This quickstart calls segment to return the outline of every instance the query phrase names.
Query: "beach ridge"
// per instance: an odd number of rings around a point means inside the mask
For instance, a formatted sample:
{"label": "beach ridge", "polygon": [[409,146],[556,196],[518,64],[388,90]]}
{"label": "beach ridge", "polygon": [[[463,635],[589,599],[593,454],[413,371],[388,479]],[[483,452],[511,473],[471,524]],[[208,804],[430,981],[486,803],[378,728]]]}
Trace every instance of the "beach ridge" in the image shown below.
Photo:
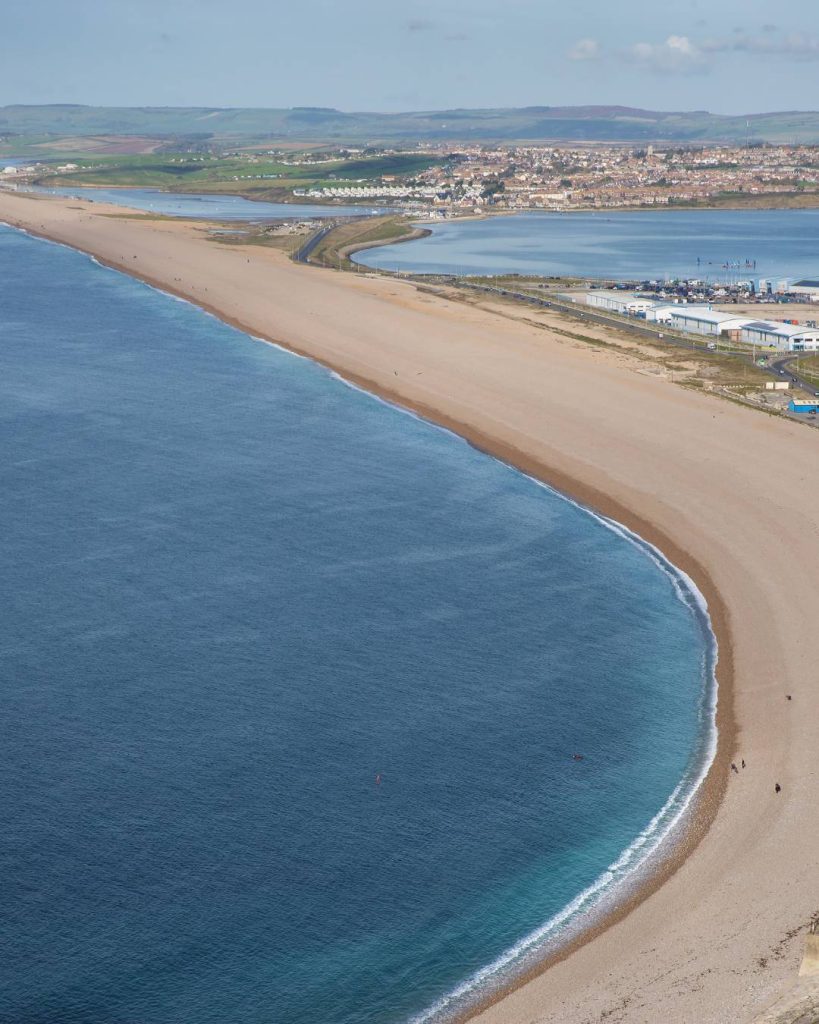
{"label": "beach ridge", "polygon": [[[100,216],[112,212],[100,204],[69,208],[66,202],[0,195],[0,220],[83,251],[102,263],[192,302],[246,332],[315,360],[358,386],[457,433],[474,446],[557,489],[637,534],[693,579],[706,600],[718,647],[717,754],[682,828],[665,844],[649,879],[601,921],[515,983],[513,991],[497,991],[471,1016],[491,1020],[581,1020],[591,1009],[588,991],[581,999],[578,986],[595,975],[593,961],[628,960],[615,949],[591,951],[623,924],[633,933],[638,910],[661,898],[682,867],[693,870],[695,849],[714,845],[712,825],[725,814],[732,762],[749,723],[737,715],[734,679],[736,643],[745,662],[753,652],[743,629],[737,641],[735,623],[745,621],[733,588],[714,578],[709,555],[730,542],[725,535],[698,537],[689,511],[674,516],[664,507],[671,500],[649,490],[634,447],[646,426],[646,402],[654,415],[667,402],[669,415],[702,431],[706,417],[720,420],[717,430],[764,435],[780,459],[785,445],[795,444],[802,458],[812,457],[813,432],[750,422],[747,410],[717,407],[714,400],[698,395],[677,396],[676,390],[655,381],[634,382],[632,373],[606,363],[596,368],[582,351],[547,344],[524,325],[507,323],[484,311],[455,309],[443,299],[412,294],[412,286],[293,266],[276,254],[219,246],[229,253],[229,265],[202,236],[202,228]],[[618,454],[614,480],[589,461],[602,423],[589,425],[570,399],[585,387],[594,392],[609,414],[623,417],[609,429],[607,441]],[[558,438],[544,428],[557,422],[553,414],[536,417],[531,384],[520,377],[534,374],[547,387],[543,370],[557,365],[563,377],[559,415],[565,420]],[[743,1010],[747,1016],[784,987],[785,964],[754,986]],[[315,298],[336,309],[334,329],[319,344],[309,318],[323,315],[310,308]],[[717,1020],[731,1000],[726,977],[722,977],[724,997],[698,1021]],[[274,302],[259,302],[260,282],[283,278]],[[606,1006],[620,998],[615,985],[592,995],[592,1003]],[[503,346],[515,365],[493,388],[491,375],[503,365]],[[777,921],[758,929],[754,945],[766,948]],[[386,330],[393,333],[390,348],[375,351],[372,340]],[[510,421],[506,408],[518,398],[528,409]],[[689,476],[695,476],[696,447],[683,453]],[[573,429],[583,437],[582,454],[566,443]],[[767,753],[774,765],[787,755],[782,743]],[[774,833],[784,800],[768,810]],[[743,453],[723,444],[728,466]],[[809,890],[804,895],[804,920],[814,911]],[[414,345],[421,324],[434,335]],[[640,981],[627,971],[623,979],[632,992]],[[469,371],[464,354],[479,362],[481,373]],[[654,936],[657,926],[653,912],[644,928]],[[241,285],[240,262],[253,269]],[[748,557],[742,557],[738,577],[749,571]],[[674,452],[668,451],[670,479],[675,473]],[[424,374],[436,378],[431,390],[423,380]],[[787,908],[788,922],[798,910],[796,904]],[[579,998],[574,1006],[566,1004],[573,990]],[[694,1019],[681,1014],[667,1020]],[[221,274],[230,265],[230,281]]]}

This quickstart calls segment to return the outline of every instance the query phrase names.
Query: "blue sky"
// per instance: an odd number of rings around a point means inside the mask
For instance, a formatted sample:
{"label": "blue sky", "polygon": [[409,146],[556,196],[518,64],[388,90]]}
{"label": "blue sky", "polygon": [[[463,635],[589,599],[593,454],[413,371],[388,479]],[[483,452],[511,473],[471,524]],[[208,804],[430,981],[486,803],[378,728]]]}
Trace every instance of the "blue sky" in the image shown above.
{"label": "blue sky", "polygon": [[667,110],[705,109],[725,113],[819,108],[819,6],[816,0],[786,0],[778,4],[753,0],[597,0],[403,0],[51,0],[5,0],[0,25],[0,104],[63,102],[121,105],[281,106],[318,105],[350,110],[403,110],[457,107],[594,104],[620,104]]}

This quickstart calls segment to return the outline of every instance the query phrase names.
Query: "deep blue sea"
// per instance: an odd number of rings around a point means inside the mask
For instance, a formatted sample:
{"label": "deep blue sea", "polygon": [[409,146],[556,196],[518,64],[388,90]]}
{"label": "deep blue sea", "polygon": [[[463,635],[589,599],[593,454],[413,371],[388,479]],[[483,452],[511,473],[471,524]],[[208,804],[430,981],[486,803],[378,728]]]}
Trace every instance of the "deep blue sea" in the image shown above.
{"label": "deep blue sea", "polygon": [[351,205],[278,203],[252,200],[236,195],[203,194],[166,192],[150,188],[85,188],[81,187],[51,188],[42,187],[31,190],[49,194],[109,203],[147,212],[190,218],[202,218],[227,221],[257,221],[273,219],[304,219],[316,217],[365,216],[387,212],[385,207]]}
{"label": "deep blue sea", "polygon": [[602,211],[594,213],[534,213],[492,217],[484,220],[455,220],[431,225],[432,234],[421,239],[359,252],[354,260],[369,267],[423,273],[486,274],[512,273],[626,279],[698,278],[716,282],[819,276],[819,209],[797,210],[726,210]]}
{"label": "deep blue sea", "polygon": [[68,250],[0,227],[0,751],[0,878],[0,1021],[36,1024],[398,1024],[430,1007],[538,931],[589,887],[628,872],[683,804],[711,749],[710,635],[703,614],[674,573],[634,539],[440,429],[359,392],[318,366],[253,339],[186,304]]}

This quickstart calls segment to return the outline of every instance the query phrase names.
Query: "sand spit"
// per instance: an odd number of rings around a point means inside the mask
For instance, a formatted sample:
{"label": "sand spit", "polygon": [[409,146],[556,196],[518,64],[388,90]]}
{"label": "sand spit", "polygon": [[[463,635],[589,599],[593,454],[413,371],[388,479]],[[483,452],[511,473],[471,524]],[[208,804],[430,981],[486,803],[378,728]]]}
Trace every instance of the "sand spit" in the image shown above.
{"label": "sand spit", "polygon": [[[816,745],[819,728],[819,633],[814,624],[819,612],[819,441],[816,432],[636,372],[611,353],[571,344],[546,330],[418,291],[410,284],[294,265],[273,249],[213,244],[205,226],[129,216],[101,204],[0,193],[0,220],[84,250],[102,261],[195,302],[246,330],[311,356],[365,387],[407,405],[619,521],[652,542],[694,579],[707,600],[720,645],[719,753],[685,837],[637,898],[629,899],[596,933],[477,1016],[484,1024],[577,1023],[590,1021],[719,1024],[750,1021],[791,987],[798,970],[806,925],[819,906],[819,811]],[[744,758],[748,767],[733,774],[729,763]]]}

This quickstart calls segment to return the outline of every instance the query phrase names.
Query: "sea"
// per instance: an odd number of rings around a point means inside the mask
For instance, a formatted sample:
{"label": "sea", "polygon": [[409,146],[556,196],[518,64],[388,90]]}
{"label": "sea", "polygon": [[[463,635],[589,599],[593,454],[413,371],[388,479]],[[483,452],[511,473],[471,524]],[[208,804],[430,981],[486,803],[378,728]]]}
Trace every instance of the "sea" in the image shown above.
{"label": "sea", "polygon": [[769,279],[775,286],[779,280],[819,277],[819,209],[787,210],[685,210],[528,213],[468,220],[453,220],[428,224],[432,234],[417,240],[360,252],[353,257],[360,265],[399,272],[471,275],[517,274],[635,280],[697,279],[714,283]]}
{"label": "sea", "polygon": [[388,208],[377,206],[281,203],[251,200],[238,195],[176,193],[150,188],[32,187],[28,190],[45,194],[120,205],[131,209],[170,216],[227,221],[254,221],[338,217],[371,216],[389,212]]}
{"label": "sea", "polygon": [[64,248],[0,226],[0,695],[1,1021],[47,1024],[394,1024],[441,1019],[509,977],[594,914],[635,872],[684,810],[714,753],[714,645],[703,601],[686,577],[639,538],[439,428],[357,389],[318,365],[242,333],[194,307]]}

